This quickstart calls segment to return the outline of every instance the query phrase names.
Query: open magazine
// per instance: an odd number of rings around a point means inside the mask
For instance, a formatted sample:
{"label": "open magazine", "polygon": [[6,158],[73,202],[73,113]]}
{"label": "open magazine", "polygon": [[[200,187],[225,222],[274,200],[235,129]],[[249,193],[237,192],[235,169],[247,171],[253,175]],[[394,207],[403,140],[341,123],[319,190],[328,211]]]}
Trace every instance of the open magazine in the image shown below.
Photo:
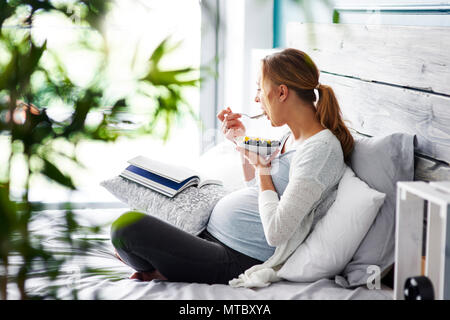
{"label": "open magazine", "polygon": [[122,177],[130,180],[165,195],[169,197],[173,197],[185,189],[190,186],[196,186],[200,188],[205,185],[210,184],[217,184],[222,185],[222,181],[215,179],[209,179],[198,172],[192,169],[181,166],[165,163],[142,156],[138,156],[128,161],[130,165],[119,175]]}

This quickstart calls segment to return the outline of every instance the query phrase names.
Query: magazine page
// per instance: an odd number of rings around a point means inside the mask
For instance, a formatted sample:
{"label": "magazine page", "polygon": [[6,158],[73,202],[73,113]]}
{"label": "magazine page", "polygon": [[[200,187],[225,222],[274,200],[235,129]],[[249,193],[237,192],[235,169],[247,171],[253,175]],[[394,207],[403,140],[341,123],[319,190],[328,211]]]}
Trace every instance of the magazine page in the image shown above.
{"label": "magazine page", "polygon": [[194,170],[180,165],[180,166],[162,162],[142,156],[138,156],[128,161],[132,165],[136,166],[148,171],[179,183],[189,178],[193,177],[198,176],[198,173]]}
{"label": "magazine page", "polygon": [[199,183],[198,187],[202,187],[203,185],[210,184],[217,184],[222,185],[223,183],[222,178],[222,174],[219,170],[217,165],[213,162],[207,161],[199,161],[199,163],[198,164],[194,166],[193,170],[197,172],[200,179],[200,183]]}

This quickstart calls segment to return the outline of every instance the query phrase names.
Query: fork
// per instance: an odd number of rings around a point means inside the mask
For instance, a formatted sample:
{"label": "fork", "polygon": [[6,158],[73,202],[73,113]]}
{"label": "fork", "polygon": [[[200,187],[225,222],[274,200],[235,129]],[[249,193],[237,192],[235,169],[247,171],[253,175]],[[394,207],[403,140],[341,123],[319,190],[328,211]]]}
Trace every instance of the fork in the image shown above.
{"label": "fork", "polygon": [[249,115],[244,113],[239,113],[242,115],[247,117],[251,119],[257,119],[262,117],[263,115],[264,117],[264,113],[258,115],[252,116]]}

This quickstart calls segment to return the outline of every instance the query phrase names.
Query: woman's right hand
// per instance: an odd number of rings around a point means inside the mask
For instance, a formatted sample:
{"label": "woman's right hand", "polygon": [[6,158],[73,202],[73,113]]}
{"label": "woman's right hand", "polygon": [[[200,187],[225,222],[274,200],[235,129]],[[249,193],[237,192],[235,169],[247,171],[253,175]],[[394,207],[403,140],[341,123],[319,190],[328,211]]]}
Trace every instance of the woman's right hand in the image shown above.
{"label": "woman's right hand", "polygon": [[239,136],[244,136],[246,131],[245,127],[239,119],[242,115],[238,113],[233,113],[229,107],[224,109],[218,113],[217,118],[223,123],[221,128],[222,132],[226,138],[234,143],[236,143],[234,139]]}

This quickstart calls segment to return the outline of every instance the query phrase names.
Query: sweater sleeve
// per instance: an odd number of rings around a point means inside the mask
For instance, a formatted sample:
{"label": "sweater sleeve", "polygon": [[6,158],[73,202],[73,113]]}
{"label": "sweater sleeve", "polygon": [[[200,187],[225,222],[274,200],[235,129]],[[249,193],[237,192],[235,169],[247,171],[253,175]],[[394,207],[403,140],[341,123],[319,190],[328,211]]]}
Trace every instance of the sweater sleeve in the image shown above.
{"label": "sweater sleeve", "polygon": [[260,193],[258,201],[260,215],[266,239],[269,245],[273,246],[277,246],[289,240],[295,231],[301,227],[305,232],[309,232],[311,219],[304,218],[312,211],[319,201],[326,187],[320,180],[319,176],[323,174],[322,170],[327,166],[330,150],[330,146],[323,142],[321,143],[312,143],[302,148],[301,153],[297,150],[298,154],[294,155],[291,164],[289,183],[280,199],[275,191],[270,190],[266,190]]}

